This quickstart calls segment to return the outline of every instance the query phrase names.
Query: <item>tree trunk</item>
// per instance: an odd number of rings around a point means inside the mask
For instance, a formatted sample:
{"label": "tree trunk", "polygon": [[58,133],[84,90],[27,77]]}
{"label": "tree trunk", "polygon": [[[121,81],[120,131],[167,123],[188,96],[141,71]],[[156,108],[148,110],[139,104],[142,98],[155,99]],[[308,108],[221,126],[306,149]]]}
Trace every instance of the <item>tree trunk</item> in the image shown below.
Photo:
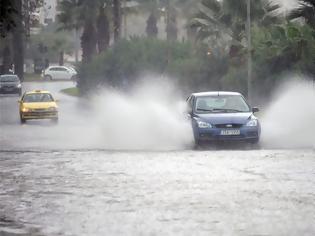
{"label": "tree trunk", "polygon": [[59,65],[62,66],[64,65],[64,51],[61,51],[59,54]]}
{"label": "tree trunk", "polygon": [[93,57],[96,53],[96,48],[97,42],[96,31],[92,20],[87,19],[84,26],[83,33],[81,37],[82,57],[82,67],[80,71],[80,75],[77,86],[79,87],[81,92],[83,94],[87,93],[89,89],[92,85],[88,82],[88,73],[85,69],[85,66],[89,63],[90,63]]}
{"label": "tree trunk", "polygon": [[12,53],[11,44],[8,34],[7,37],[4,39],[3,39],[5,46],[2,53],[3,53],[2,58],[2,65],[3,65],[1,69],[0,74],[8,74],[10,69],[12,69]]}
{"label": "tree trunk", "polygon": [[14,60],[14,64],[15,72],[19,77],[22,82],[24,79],[24,47],[23,32],[24,34],[23,27],[22,4],[22,0],[13,0],[14,6],[17,13],[16,14],[15,20],[16,28],[14,29],[13,36],[13,40]]}
{"label": "tree trunk", "polygon": [[105,11],[107,11],[102,7],[100,7],[99,11],[99,15],[97,21],[97,36],[98,52],[100,53],[104,51],[109,47],[110,39],[110,29],[108,17]]}
{"label": "tree trunk", "polygon": [[169,5],[169,3],[168,2],[167,10],[166,15],[167,13],[166,26],[167,40],[170,41],[176,41],[177,39],[177,35],[178,31],[177,26],[177,13],[175,7]]}
{"label": "tree trunk", "polygon": [[85,64],[89,63],[96,52],[96,46],[97,42],[96,35],[96,31],[92,21],[90,20],[86,20],[84,28],[83,33],[81,37],[82,57],[82,63]]}
{"label": "tree trunk", "polygon": [[115,42],[119,41],[119,40],[121,36],[121,1],[119,0],[113,0],[113,12],[114,34],[114,40]]}

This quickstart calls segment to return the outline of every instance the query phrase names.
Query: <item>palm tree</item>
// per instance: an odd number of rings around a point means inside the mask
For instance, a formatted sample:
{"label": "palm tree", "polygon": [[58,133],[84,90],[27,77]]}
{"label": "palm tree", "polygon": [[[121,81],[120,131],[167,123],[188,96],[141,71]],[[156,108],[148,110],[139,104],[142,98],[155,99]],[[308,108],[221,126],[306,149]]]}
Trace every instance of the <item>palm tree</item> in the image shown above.
{"label": "palm tree", "polygon": [[177,10],[175,6],[168,0],[166,3],[166,28],[167,40],[170,41],[176,41],[177,39],[178,30],[177,27]]}
{"label": "palm tree", "polygon": [[97,39],[98,49],[99,53],[100,53],[104,51],[109,47],[110,39],[110,24],[107,11],[107,5],[103,6],[100,6],[99,8],[99,12],[96,25],[97,31]]}
{"label": "palm tree", "polygon": [[299,18],[303,18],[307,24],[308,24],[314,28],[315,28],[315,0],[298,0],[299,4],[299,6],[295,9],[294,9],[289,13],[288,17],[290,20]]}
{"label": "palm tree", "polygon": [[[247,13],[246,0],[241,0],[237,1],[233,0],[225,0],[221,1],[213,0],[202,0],[199,9],[199,11],[192,20],[190,26],[197,29],[198,34],[198,38],[202,40],[208,38],[223,38],[228,36],[235,42],[241,44],[242,39],[245,37],[246,19]],[[251,4],[252,20],[255,24],[262,26],[267,26],[278,21],[277,11],[280,6],[271,2],[268,0],[254,0],[253,4]]]}
{"label": "palm tree", "polygon": [[61,29],[69,30],[73,30],[80,31],[78,30],[83,29],[81,40],[82,53],[82,59],[84,63],[89,61],[97,51],[97,48],[99,53],[105,50],[109,46],[110,36],[110,25],[107,12],[109,6],[111,7],[113,0],[63,0],[60,4],[60,13],[58,16],[59,21],[62,25]]}

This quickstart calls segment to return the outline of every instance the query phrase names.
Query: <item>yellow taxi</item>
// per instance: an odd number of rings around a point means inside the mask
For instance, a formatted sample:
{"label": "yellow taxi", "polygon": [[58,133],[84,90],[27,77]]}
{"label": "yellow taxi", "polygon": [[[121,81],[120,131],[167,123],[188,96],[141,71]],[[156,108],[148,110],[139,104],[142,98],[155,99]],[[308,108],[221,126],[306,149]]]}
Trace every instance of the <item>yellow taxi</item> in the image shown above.
{"label": "yellow taxi", "polygon": [[22,124],[26,122],[26,120],[37,119],[50,119],[55,122],[58,122],[58,111],[57,100],[54,99],[52,95],[49,91],[39,90],[35,90],[33,91],[25,92],[21,99],[18,101],[19,105],[20,120]]}

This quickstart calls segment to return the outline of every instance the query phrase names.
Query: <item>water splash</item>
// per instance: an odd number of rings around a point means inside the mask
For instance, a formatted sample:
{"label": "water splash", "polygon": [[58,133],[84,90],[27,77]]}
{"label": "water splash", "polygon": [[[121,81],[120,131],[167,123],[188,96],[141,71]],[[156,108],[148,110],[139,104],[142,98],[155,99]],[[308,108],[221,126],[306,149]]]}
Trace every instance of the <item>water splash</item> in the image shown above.
{"label": "water splash", "polygon": [[299,78],[295,78],[285,84],[274,93],[276,94],[269,107],[264,113],[262,120],[263,129],[262,136],[262,143],[264,147],[277,148],[306,148],[315,147],[315,88],[313,83]]}

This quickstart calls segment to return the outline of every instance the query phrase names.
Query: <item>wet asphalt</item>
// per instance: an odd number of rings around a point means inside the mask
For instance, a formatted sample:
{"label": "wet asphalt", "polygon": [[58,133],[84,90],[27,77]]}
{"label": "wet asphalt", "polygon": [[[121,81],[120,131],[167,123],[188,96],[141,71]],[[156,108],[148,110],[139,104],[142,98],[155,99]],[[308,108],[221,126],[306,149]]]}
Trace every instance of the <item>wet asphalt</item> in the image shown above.
{"label": "wet asphalt", "polygon": [[33,235],[53,236],[58,235],[315,235],[315,149],[301,149],[295,150],[275,149],[244,150],[240,149],[194,150],[188,148],[158,151],[142,150],[109,150],[97,146],[93,147],[94,140],[87,135],[90,131],[85,119],[76,118],[89,116],[88,108],[83,111],[84,101],[58,93],[61,89],[73,86],[73,82],[45,82],[41,83],[24,83],[25,90],[42,88],[50,90],[60,101],[60,123],[56,125],[48,121],[31,121],[24,125],[19,124],[17,96],[0,96],[0,236]]}

